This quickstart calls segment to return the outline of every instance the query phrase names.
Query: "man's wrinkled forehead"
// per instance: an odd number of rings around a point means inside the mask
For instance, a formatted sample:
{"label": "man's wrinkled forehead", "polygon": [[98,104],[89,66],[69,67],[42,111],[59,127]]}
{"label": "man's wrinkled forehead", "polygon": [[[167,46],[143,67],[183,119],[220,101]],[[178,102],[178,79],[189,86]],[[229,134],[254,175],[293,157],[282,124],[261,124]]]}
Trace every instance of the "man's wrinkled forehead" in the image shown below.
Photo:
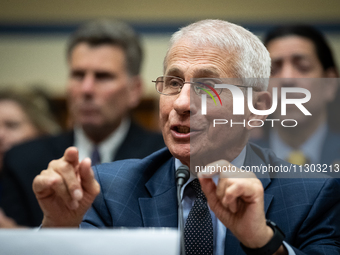
{"label": "man's wrinkled forehead", "polygon": [[[214,66],[203,66],[205,67],[201,67],[198,69],[194,69],[190,75],[190,76],[195,77],[219,77],[220,75],[219,70]],[[172,65],[167,71],[166,69],[165,75],[180,77],[184,77],[185,73],[184,74],[185,70],[183,70],[179,67],[176,67],[176,63],[172,63],[175,65]]]}
{"label": "man's wrinkled forehead", "polygon": [[237,58],[234,54],[215,46],[206,46],[203,51],[201,47],[189,47],[188,51],[183,51],[182,44],[178,43],[169,49],[164,61],[164,69],[163,74],[169,76],[175,76],[183,78],[202,78],[238,77],[235,67],[236,66]]}
{"label": "man's wrinkled forehead", "polygon": [[180,47],[187,47],[188,53],[190,50],[191,54],[189,55],[199,56],[197,57],[204,56],[205,49],[206,50],[211,50],[218,53],[220,55],[229,54],[227,55],[232,55],[230,51],[227,51],[227,50],[216,45],[214,45],[210,43],[203,44],[202,42],[198,42],[195,38],[186,38],[184,39],[182,38],[171,45],[166,54],[163,63],[163,73],[167,72],[167,68],[169,68],[169,61],[177,58],[181,56],[178,51],[179,46]]}

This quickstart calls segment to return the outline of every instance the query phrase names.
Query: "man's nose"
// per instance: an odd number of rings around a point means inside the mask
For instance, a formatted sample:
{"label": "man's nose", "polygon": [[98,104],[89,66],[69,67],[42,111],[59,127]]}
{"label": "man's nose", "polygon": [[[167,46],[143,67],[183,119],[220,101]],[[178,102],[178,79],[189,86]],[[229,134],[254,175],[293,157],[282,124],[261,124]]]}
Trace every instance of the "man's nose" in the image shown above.
{"label": "man's nose", "polygon": [[292,87],[296,86],[296,78],[298,78],[298,74],[297,74],[296,70],[293,65],[285,64],[287,65],[284,65],[280,73],[279,79],[280,77],[280,83],[282,87]]}
{"label": "man's nose", "polygon": [[297,75],[296,70],[293,65],[289,64],[284,64],[281,70],[280,74],[280,78],[288,78],[286,79],[293,78],[297,78]]}
{"label": "man's nose", "polygon": [[174,102],[174,109],[181,115],[190,114],[190,89],[191,85],[189,84],[184,84],[184,85],[181,90],[176,99]]}
{"label": "man's nose", "polygon": [[87,74],[84,78],[81,85],[82,91],[85,93],[92,93],[94,89],[95,83],[95,79],[93,75],[89,74]]}

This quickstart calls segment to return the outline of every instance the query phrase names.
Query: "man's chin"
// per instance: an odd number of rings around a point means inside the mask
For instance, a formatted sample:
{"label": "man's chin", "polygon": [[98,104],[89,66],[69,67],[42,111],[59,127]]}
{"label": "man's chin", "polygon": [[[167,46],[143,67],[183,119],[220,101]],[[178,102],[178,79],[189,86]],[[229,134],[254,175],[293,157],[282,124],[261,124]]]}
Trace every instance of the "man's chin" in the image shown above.
{"label": "man's chin", "polygon": [[170,146],[168,147],[171,153],[174,157],[178,159],[183,163],[186,163],[183,161],[190,161],[190,145],[188,144],[189,145],[184,145]]}
{"label": "man's chin", "polygon": [[84,131],[91,132],[100,132],[100,129],[101,131],[103,125],[97,122],[89,121],[87,122],[82,122],[80,125],[80,126]]}

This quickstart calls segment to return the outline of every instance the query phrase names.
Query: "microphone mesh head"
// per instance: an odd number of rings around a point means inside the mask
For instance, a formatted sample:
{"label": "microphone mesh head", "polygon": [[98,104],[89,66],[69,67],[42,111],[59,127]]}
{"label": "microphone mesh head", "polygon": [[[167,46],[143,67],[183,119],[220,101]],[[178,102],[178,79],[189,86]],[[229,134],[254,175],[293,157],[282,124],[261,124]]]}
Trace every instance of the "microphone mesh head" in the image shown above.
{"label": "microphone mesh head", "polygon": [[181,178],[183,178],[185,184],[189,178],[190,176],[190,174],[188,166],[184,165],[182,165],[177,169],[176,174],[176,179]]}

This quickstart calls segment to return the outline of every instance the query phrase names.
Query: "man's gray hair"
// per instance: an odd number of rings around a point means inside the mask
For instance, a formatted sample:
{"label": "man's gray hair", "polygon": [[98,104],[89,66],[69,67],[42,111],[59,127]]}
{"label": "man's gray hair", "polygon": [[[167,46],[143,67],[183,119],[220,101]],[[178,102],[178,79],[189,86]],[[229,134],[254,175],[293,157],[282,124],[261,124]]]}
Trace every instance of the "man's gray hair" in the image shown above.
{"label": "man's gray hair", "polygon": [[94,47],[104,45],[109,45],[118,46],[122,48],[125,54],[126,60],[127,70],[130,75],[139,75],[143,58],[143,54],[141,44],[138,36],[132,28],[128,24],[121,22],[113,20],[96,20],[83,25],[77,30],[72,34],[68,42],[67,51],[67,55],[69,59],[72,52],[75,47],[80,43],[86,43]]}
{"label": "man's gray hair", "polygon": [[232,78],[255,78],[258,82],[254,82],[260,87],[261,90],[266,90],[268,85],[268,79],[270,75],[271,61],[269,53],[258,37],[242,27],[226,21],[218,20],[203,20],[189,25],[181,29],[172,35],[168,51],[164,61],[164,69],[166,69],[168,55],[172,47],[178,42],[183,39],[188,40],[196,46],[204,47],[205,46],[209,46],[216,47],[230,54],[234,62],[230,67],[230,71],[235,77]]}

